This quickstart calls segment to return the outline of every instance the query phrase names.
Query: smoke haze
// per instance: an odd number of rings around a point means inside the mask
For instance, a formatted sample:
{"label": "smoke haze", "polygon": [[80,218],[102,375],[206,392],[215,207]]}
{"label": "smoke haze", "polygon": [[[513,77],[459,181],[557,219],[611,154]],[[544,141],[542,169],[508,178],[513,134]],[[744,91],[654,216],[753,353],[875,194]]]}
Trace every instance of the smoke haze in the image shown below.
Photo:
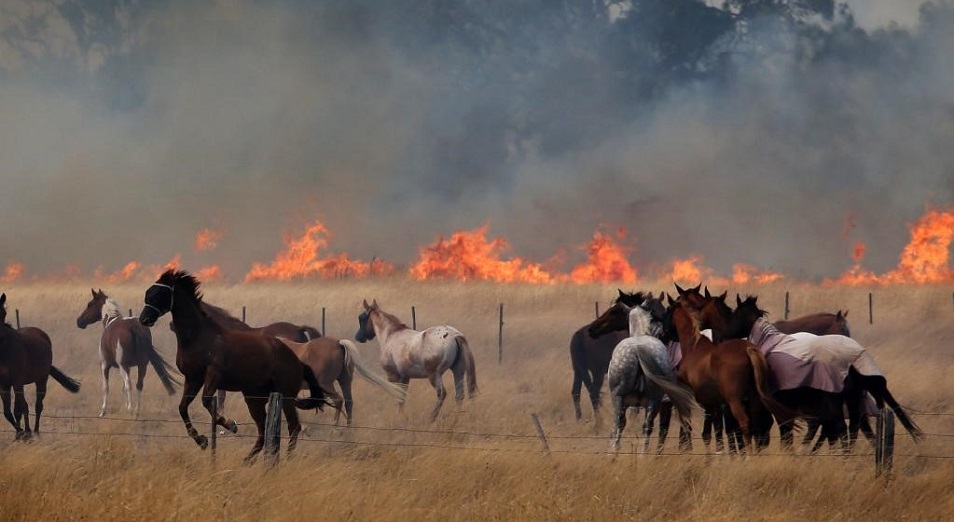
{"label": "smoke haze", "polygon": [[[571,263],[600,224],[627,227],[634,265],[645,267],[696,254],[719,272],[740,261],[805,279],[837,276],[850,266],[854,241],[868,244],[864,265],[877,272],[891,268],[908,238],[906,227],[932,205],[945,208],[954,202],[954,56],[954,6],[945,3],[899,8],[888,2],[838,4],[815,11],[751,15],[735,0],[721,14],[708,11],[702,29],[653,7],[660,2],[628,2],[617,18],[603,4],[494,1],[388,3],[224,0],[198,6],[191,2],[91,2],[56,0],[5,2],[0,19],[0,172],[0,262],[21,261],[32,274],[54,273],[74,264],[84,273],[117,270],[130,260],[160,264],[181,253],[184,268],[215,263],[233,280],[281,249],[283,236],[319,218],[333,233],[332,250],[408,264],[435,236],[490,223],[490,233],[508,238],[516,255],[543,262],[562,250]],[[206,227],[223,232],[214,251],[193,252],[195,234]],[[843,234],[849,214],[857,225]]]}

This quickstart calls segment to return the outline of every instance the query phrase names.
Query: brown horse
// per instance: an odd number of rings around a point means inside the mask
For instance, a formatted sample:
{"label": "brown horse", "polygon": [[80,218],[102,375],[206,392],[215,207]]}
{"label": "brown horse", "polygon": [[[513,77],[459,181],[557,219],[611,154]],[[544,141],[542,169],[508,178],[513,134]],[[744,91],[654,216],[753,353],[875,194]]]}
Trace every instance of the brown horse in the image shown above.
{"label": "brown horse", "polygon": [[130,368],[137,367],[135,416],[139,417],[144,379],[147,371],[148,365],[152,364],[162,384],[170,396],[174,394],[178,383],[171,373],[172,367],[160,354],[152,342],[151,330],[134,318],[124,318],[118,303],[103,292],[91,289],[92,298],[76,321],[77,327],[84,329],[95,322],[102,322],[104,328],[99,343],[99,352],[103,379],[102,384],[103,398],[100,416],[105,416],[107,409],[109,375],[111,368],[118,368],[122,376],[125,401],[127,411],[133,411],[130,375]]}
{"label": "brown horse", "polygon": [[[573,373],[573,381],[571,389],[576,421],[581,421],[582,413],[580,404],[582,386],[586,387],[594,412],[597,425],[599,425],[602,389],[614,349],[618,343],[629,336],[625,323],[619,331],[610,331],[598,337],[587,334],[587,329],[592,325],[588,324],[579,328],[573,335],[570,342],[570,356]],[[623,303],[630,307],[640,305],[647,298],[642,292],[628,293],[618,289],[618,295],[612,304]]]}
{"label": "brown horse", "polygon": [[693,310],[680,299],[675,301],[670,298],[664,321],[664,329],[675,333],[679,340],[682,352],[682,358],[677,371],[680,380],[692,388],[699,403],[710,412],[718,412],[723,404],[727,405],[742,434],[741,451],[752,444],[753,429],[765,424],[765,419],[769,412],[779,419],[780,424],[794,421],[795,413],[774,399],[769,388],[769,371],[767,362],[761,352],[747,341],[740,339],[730,339],[717,344],[701,334],[698,318]]}
{"label": "brown horse", "polygon": [[[287,345],[303,363],[311,367],[322,388],[329,395],[329,401],[336,410],[334,420],[337,426],[343,405],[348,426],[352,425],[353,413],[352,383],[355,369],[364,378],[399,400],[403,400],[407,392],[403,387],[396,385],[377,375],[361,361],[360,356],[353,342],[329,337],[323,337],[303,343],[278,336],[278,339]],[[337,382],[341,392],[337,394],[334,383]]]}
{"label": "brown horse", "polygon": [[[161,315],[171,312],[176,327],[177,349],[176,365],[185,379],[179,412],[188,433],[203,450],[208,446],[208,439],[196,431],[189,418],[188,407],[202,389],[202,404],[213,414],[215,390],[239,391],[243,393],[250,414],[258,429],[258,438],[245,460],[249,462],[264,448],[266,407],[270,393],[279,392],[283,398],[282,407],[288,426],[290,451],[295,447],[301,427],[296,408],[304,409],[323,408],[325,395],[310,367],[303,364],[285,344],[273,337],[223,328],[202,311],[198,279],[184,271],[167,270],[145,292],[143,309],[139,319],[145,326],[153,326]],[[235,433],[238,425],[215,412],[212,422]],[[295,399],[303,381],[308,382],[311,398]]]}
{"label": "brown horse", "polygon": [[847,311],[843,312],[840,310],[834,314],[830,313],[815,313],[788,320],[782,320],[774,322],[773,325],[781,332],[787,334],[792,334],[802,332],[810,333],[816,335],[842,335],[851,338],[849,325],[847,319]]}
{"label": "brown horse", "polygon": [[[277,337],[283,337],[292,341],[304,343],[322,336],[321,332],[309,325],[299,325],[282,321],[273,323],[260,327],[252,327],[240,319],[235,317],[224,308],[208,303],[203,300],[200,305],[201,309],[211,319],[224,328],[239,331],[243,331]],[[226,396],[226,390],[218,390],[217,395],[218,401],[217,405],[220,412],[224,411]],[[170,329],[175,332],[175,323],[170,321]]]}
{"label": "brown horse", "polygon": [[[43,409],[43,401],[47,392],[47,378],[51,377],[72,393],[78,393],[80,384],[52,365],[52,343],[50,337],[41,329],[33,327],[14,328],[6,322],[6,293],[0,295],[0,398],[3,406],[4,416],[16,430],[16,440],[25,440],[31,438],[33,433],[40,434],[40,420]],[[31,433],[29,420],[29,410],[24,393],[24,386],[28,384],[34,384],[36,393],[35,404],[35,423]],[[12,388],[14,395],[14,407],[11,413],[10,394]]]}

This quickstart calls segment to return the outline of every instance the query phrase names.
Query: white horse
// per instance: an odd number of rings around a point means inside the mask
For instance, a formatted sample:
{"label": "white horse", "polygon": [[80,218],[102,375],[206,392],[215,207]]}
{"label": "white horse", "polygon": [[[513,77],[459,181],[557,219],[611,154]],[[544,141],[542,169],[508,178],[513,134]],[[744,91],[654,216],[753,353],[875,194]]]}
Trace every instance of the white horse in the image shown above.
{"label": "white horse", "polygon": [[[455,398],[458,405],[463,401],[465,375],[467,380],[468,396],[473,398],[477,391],[477,387],[474,358],[466,339],[460,331],[448,325],[434,326],[421,331],[413,330],[394,316],[381,310],[375,299],[370,306],[365,299],[363,303],[364,310],[358,317],[359,328],[355,336],[356,341],[363,343],[377,337],[380,347],[380,361],[389,381],[407,386],[411,378],[427,378],[437,392],[437,400],[431,415],[431,421],[435,420],[446,397],[446,392],[443,382],[443,373],[449,369],[453,372],[455,384]],[[400,398],[398,407],[403,409],[404,398]]]}
{"label": "white horse", "polygon": [[626,424],[625,410],[629,406],[641,406],[647,409],[643,429],[645,437],[644,451],[648,451],[649,439],[652,428],[652,420],[658,411],[664,395],[668,395],[678,413],[687,438],[691,435],[690,419],[693,410],[700,409],[691,390],[677,380],[667,347],[652,334],[659,333],[661,326],[653,320],[646,303],[631,308],[622,302],[618,302],[591,324],[591,333],[596,334],[607,329],[607,324],[622,312],[628,315],[630,336],[619,343],[614,350],[608,371],[608,380],[615,416],[615,425],[611,441],[611,450],[619,450],[621,436]]}

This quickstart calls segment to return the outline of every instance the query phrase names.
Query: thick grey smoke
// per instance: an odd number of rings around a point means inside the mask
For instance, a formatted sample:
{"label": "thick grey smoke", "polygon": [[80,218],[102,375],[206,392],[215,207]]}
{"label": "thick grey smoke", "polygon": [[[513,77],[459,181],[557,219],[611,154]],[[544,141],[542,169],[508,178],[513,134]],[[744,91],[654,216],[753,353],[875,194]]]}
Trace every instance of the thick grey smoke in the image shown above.
{"label": "thick grey smoke", "polygon": [[[635,51],[622,60],[600,36],[627,18],[576,16],[569,24],[545,1],[533,12],[507,12],[509,2],[461,2],[457,11],[423,0],[401,8],[359,1],[347,9],[320,2],[225,0],[209,5],[24,0],[5,4],[0,24],[0,174],[0,263],[22,261],[33,274],[52,273],[74,263],[84,272],[118,269],[130,260],[162,264],[178,252],[187,268],[220,263],[227,277],[239,279],[255,261],[267,263],[282,246],[282,236],[320,218],[334,234],[330,250],[406,263],[439,234],[491,224],[491,234],[507,237],[517,255],[543,262],[563,248],[571,265],[600,223],[627,227],[637,266],[648,267],[697,253],[723,274],[740,261],[804,278],[835,277],[850,266],[853,241],[868,243],[867,267],[882,272],[894,265],[907,237],[906,225],[922,214],[927,203],[944,206],[952,202],[954,75],[954,16],[946,5],[919,24],[898,10],[901,25],[890,25],[891,6],[865,11],[865,26],[849,24],[850,11],[814,18],[818,35],[797,34],[771,17],[753,17],[742,29],[723,34],[700,55],[695,71],[726,71],[683,78],[676,66],[664,83],[658,66],[643,68]],[[216,251],[193,253],[193,236],[205,226],[225,231]],[[858,224],[845,239],[843,230],[849,214]]]}

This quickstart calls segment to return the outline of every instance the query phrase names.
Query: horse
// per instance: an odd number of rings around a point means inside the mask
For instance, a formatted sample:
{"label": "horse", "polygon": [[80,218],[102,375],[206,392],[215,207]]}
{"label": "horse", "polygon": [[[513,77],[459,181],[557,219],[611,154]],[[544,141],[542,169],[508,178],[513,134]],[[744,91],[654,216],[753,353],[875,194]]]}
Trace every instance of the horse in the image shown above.
{"label": "horse", "polygon": [[[322,333],[310,325],[299,325],[288,322],[281,321],[258,327],[252,327],[240,319],[235,317],[224,308],[208,303],[203,300],[200,305],[203,312],[222,327],[233,330],[244,331],[277,337],[283,337],[292,341],[304,343],[321,337]],[[226,395],[225,390],[217,390],[217,404],[219,411],[224,411]],[[170,322],[170,330],[175,331],[175,322]]]}
{"label": "horse", "polygon": [[[861,426],[862,408],[865,391],[872,396],[879,410],[888,405],[915,442],[922,440],[925,435],[898,403],[888,389],[886,379],[870,354],[854,339],[841,335],[804,336],[798,339],[780,332],[765,319],[766,312],[758,307],[756,296],[748,296],[744,301],[737,295],[737,306],[726,329],[726,336],[746,336],[764,352],[771,365],[779,390],[775,395],[784,403],[819,404],[818,395],[835,397],[826,411],[814,414],[822,421],[822,437],[832,443],[839,437],[846,449],[850,449]],[[848,433],[844,433],[844,420],[842,403],[847,406],[849,417]],[[813,451],[819,449],[820,439]],[[804,394],[810,394],[807,401]]]}
{"label": "horse", "polygon": [[[40,432],[40,421],[49,376],[55,380],[69,392],[76,393],[80,390],[80,383],[68,376],[52,364],[52,343],[48,334],[39,328],[33,327],[13,328],[6,320],[6,293],[0,295],[0,401],[2,401],[4,416],[16,431],[15,440],[29,440],[34,433],[38,436]],[[31,432],[29,420],[29,409],[24,393],[24,385],[35,384],[35,423]],[[10,394],[12,388],[14,395],[14,405],[11,413]]]}
{"label": "horse", "polygon": [[[406,389],[394,384],[377,375],[362,363],[356,347],[350,340],[322,337],[303,343],[279,336],[279,340],[288,346],[302,362],[310,367],[316,376],[323,390],[328,394],[330,402],[335,409],[334,425],[338,424],[343,406],[345,413],[347,426],[351,426],[353,417],[353,401],[351,389],[355,368],[362,377],[400,400],[406,396]],[[339,395],[335,389],[335,380],[342,391]]]}
{"label": "horse", "polygon": [[[624,329],[609,332],[596,338],[586,333],[591,323],[587,323],[573,333],[570,343],[570,356],[573,373],[573,381],[571,389],[576,421],[581,421],[582,413],[580,405],[581,399],[581,389],[584,385],[589,395],[597,425],[599,424],[599,411],[601,407],[601,395],[603,382],[608,370],[613,351],[617,344],[628,336],[628,332]],[[626,293],[618,288],[618,295],[613,303],[622,302],[630,306],[635,306],[643,302],[647,296],[639,292],[635,293]]]}
{"label": "horse", "polygon": [[[400,384],[406,388],[411,378],[427,378],[437,392],[437,400],[430,417],[432,422],[436,420],[446,396],[443,380],[444,371],[451,369],[455,383],[455,399],[458,406],[463,402],[465,378],[469,397],[473,398],[478,393],[474,356],[464,335],[454,327],[447,325],[434,326],[421,331],[413,330],[393,315],[382,310],[374,299],[370,305],[364,300],[363,309],[358,318],[359,327],[354,337],[361,344],[378,337],[381,364],[389,382]],[[399,409],[403,410],[404,398],[399,400]]]}
{"label": "horse", "polygon": [[109,375],[111,368],[118,368],[123,378],[123,388],[127,413],[133,410],[130,371],[132,367],[137,367],[135,418],[139,417],[144,379],[150,362],[154,368],[162,384],[169,395],[174,395],[178,381],[171,375],[172,367],[160,354],[152,342],[151,330],[132,317],[124,318],[119,304],[101,290],[97,291],[91,289],[92,297],[76,320],[77,328],[84,329],[95,322],[102,322],[103,328],[98,349],[101,363],[103,399],[99,417],[105,416],[107,409]]}
{"label": "horse", "polygon": [[[145,292],[143,309],[138,320],[149,328],[163,315],[171,313],[177,340],[176,364],[185,381],[178,409],[188,434],[204,451],[208,446],[208,439],[194,428],[189,417],[188,407],[202,389],[202,403],[212,415],[212,422],[236,434],[237,424],[214,411],[214,394],[217,389],[243,392],[250,415],[258,428],[258,438],[244,461],[249,464],[264,447],[266,408],[270,393],[277,392],[283,397],[282,407],[287,423],[290,438],[288,452],[295,448],[301,427],[296,409],[323,409],[325,394],[311,368],[301,362],[285,344],[273,337],[227,329],[221,326],[201,310],[202,298],[199,281],[186,271],[168,269]],[[308,384],[311,396],[304,399],[296,398],[304,379]]]}
{"label": "horse", "polygon": [[[796,413],[774,399],[769,388],[769,366],[761,352],[748,341],[741,339],[729,339],[716,343],[701,333],[699,319],[695,311],[680,298],[674,301],[670,296],[663,324],[664,331],[675,334],[679,341],[683,357],[677,371],[680,380],[692,389],[698,402],[713,415],[719,414],[723,405],[727,405],[736,427],[742,433],[738,448],[741,452],[752,445],[753,434],[760,435],[763,427],[771,421],[770,414],[778,419],[779,425],[795,421]],[[767,443],[761,436],[756,439],[758,450]]]}
{"label": "horse", "polygon": [[[690,389],[677,381],[667,347],[650,332],[660,329],[654,325],[649,308],[652,304],[645,301],[631,308],[620,299],[588,327],[588,333],[596,339],[616,330],[621,317],[625,315],[630,336],[619,342],[613,352],[608,371],[608,383],[613,404],[615,423],[611,441],[611,451],[619,450],[621,436],[626,424],[625,409],[631,406],[641,406],[647,409],[643,426],[644,442],[643,451],[647,453],[654,419],[661,406],[664,394],[670,398],[680,416],[682,426],[687,439],[691,431],[691,412],[699,407]],[[661,453],[666,435],[661,429],[657,449]]]}

